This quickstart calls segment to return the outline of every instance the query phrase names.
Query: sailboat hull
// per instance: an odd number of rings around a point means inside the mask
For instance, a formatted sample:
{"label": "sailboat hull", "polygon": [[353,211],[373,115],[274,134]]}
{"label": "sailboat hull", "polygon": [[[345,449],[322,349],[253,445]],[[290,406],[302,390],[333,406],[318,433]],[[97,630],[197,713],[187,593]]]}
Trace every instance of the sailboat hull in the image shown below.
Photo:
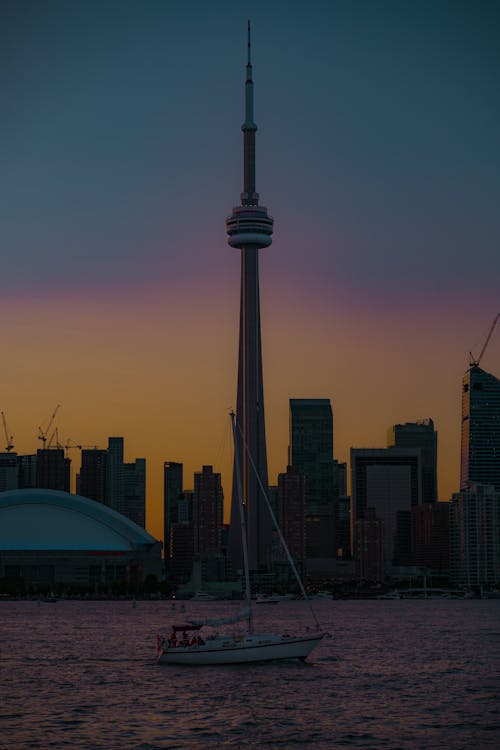
{"label": "sailboat hull", "polygon": [[159,654],[158,663],[174,664],[199,665],[234,664],[270,661],[288,659],[306,659],[322,638],[323,634],[306,637],[285,637],[272,635],[246,636],[239,638],[220,638],[208,639],[205,645],[182,648],[170,648]]}

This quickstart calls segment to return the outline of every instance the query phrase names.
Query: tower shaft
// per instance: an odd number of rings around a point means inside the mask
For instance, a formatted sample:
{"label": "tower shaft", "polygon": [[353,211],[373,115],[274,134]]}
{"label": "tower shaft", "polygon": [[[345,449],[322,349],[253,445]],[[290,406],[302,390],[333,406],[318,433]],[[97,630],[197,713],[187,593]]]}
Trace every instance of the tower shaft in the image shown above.
{"label": "tower shaft", "polygon": [[[257,128],[253,120],[253,88],[249,27],[248,50],[245,89],[245,121],[242,126],[244,151],[244,175],[240,206],[235,207],[226,222],[229,245],[241,250],[240,328],[236,419],[237,446],[242,477],[243,501],[246,511],[249,563],[251,570],[269,569],[271,555],[272,525],[252,463],[252,459],[261,482],[266,491],[268,479],[264,411],[259,286],[259,249],[271,244],[273,221],[264,206],[259,206],[255,175],[255,135]],[[237,568],[241,567],[242,561],[238,492],[236,471],[233,471],[233,480],[229,547],[233,565]]]}

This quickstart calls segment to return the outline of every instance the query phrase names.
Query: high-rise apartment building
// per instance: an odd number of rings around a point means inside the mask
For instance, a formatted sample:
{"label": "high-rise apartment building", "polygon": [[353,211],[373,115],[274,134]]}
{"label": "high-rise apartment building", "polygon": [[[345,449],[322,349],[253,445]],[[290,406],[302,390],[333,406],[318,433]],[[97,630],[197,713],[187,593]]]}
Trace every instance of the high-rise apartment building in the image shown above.
{"label": "high-rise apartment building", "polygon": [[37,457],[34,453],[29,455],[22,455],[18,456],[18,467],[19,489],[36,488],[37,464]]}
{"label": "high-rise apartment building", "polygon": [[338,490],[338,465],[333,458],[333,414],[330,399],[290,399],[289,465],[306,477],[306,534],[307,558],[324,558],[337,556],[336,525]]}
{"label": "high-rise apartment building", "polygon": [[123,490],[122,513],[135,523],[145,529],[146,521],[146,459],[142,458],[138,458],[132,463],[124,463],[123,468]]}
{"label": "high-rise apartment building", "polygon": [[437,501],[437,433],[434,428],[433,420],[429,418],[415,422],[393,425],[387,432],[387,447],[417,449],[421,450],[422,501],[432,503]]}
{"label": "high-rise apartment building", "polygon": [[125,516],[141,527],[145,529],[146,499],[146,460],[142,458],[135,459],[133,463],[124,463],[124,437],[108,437],[108,449],[83,449],[81,455],[81,467],[77,479],[77,493],[83,496],[102,503]]}
{"label": "high-rise apartment building", "polygon": [[223,493],[220,473],[215,473],[211,465],[202,466],[202,471],[194,473],[194,492],[193,515],[195,534],[195,552],[203,559],[221,554],[221,537],[223,518]]}
{"label": "high-rise apartment building", "polygon": [[178,502],[183,489],[183,464],[172,461],[164,461],[164,468],[164,557],[167,566],[172,554],[171,545],[171,530],[172,524],[180,521],[178,514]]}
{"label": "high-rise apartment building", "polygon": [[123,475],[124,453],[124,437],[109,437],[108,440],[106,476],[106,499],[105,504],[111,508],[119,512],[123,512]]}
{"label": "high-rise apartment building", "polygon": [[356,522],[366,517],[367,509],[372,508],[375,513],[375,518],[383,521],[384,555],[385,572],[390,573],[393,567],[412,565],[411,524],[411,508],[421,502],[421,478],[420,449],[386,448],[388,449],[351,449],[352,494],[351,499],[351,520],[354,552],[355,556],[360,554],[360,549],[356,545],[355,528]]}
{"label": "high-rise apartment building", "polygon": [[9,451],[0,453],[0,492],[18,489],[19,484],[18,475],[18,455]]}
{"label": "high-rise apartment building", "polygon": [[489,585],[497,585],[500,578],[500,493],[496,492],[494,486],[477,484],[453,495],[450,505],[450,558],[451,576],[456,585],[470,586]]}
{"label": "high-rise apartment building", "polygon": [[351,497],[346,495],[341,495],[338,499],[337,528],[336,533],[338,557],[344,560],[349,560],[351,557]]}
{"label": "high-rise apartment building", "polygon": [[108,451],[95,448],[93,449],[83,449],[81,452],[81,465],[78,477],[78,485],[77,494],[94,500],[102,503],[106,503],[106,485],[107,465]]}
{"label": "high-rise apartment building", "polygon": [[415,564],[418,568],[425,569],[433,574],[442,575],[449,573],[450,566],[449,561],[449,518],[450,502],[423,503],[412,507],[412,546]]}
{"label": "high-rise apartment building", "polygon": [[236,459],[240,466],[243,501],[246,508],[246,519],[249,565],[251,570],[266,572],[272,564],[272,523],[257,476],[267,493],[268,475],[264,409],[259,288],[259,251],[272,243],[273,220],[265,207],[259,204],[259,195],[256,190],[255,155],[255,138],[257,127],[254,121],[253,104],[253,83],[249,25],[245,91],[245,120],[242,126],[244,142],[244,178],[241,205],[234,207],[226,223],[229,245],[241,251],[240,317],[236,425],[235,463],[233,477],[229,550],[235,570],[242,567],[241,533]]}
{"label": "high-rise apartment building", "polygon": [[354,544],[356,551],[355,565],[356,577],[359,581],[383,581],[385,576],[384,553],[384,521],[377,516],[375,508],[367,508],[363,517],[357,520],[354,525]]}
{"label": "high-rise apartment building", "polygon": [[41,488],[70,492],[70,474],[71,458],[65,457],[63,449],[53,448],[45,448],[37,450],[36,473],[36,487]]}
{"label": "high-rise apartment building", "polygon": [[291,555],[294,560],[304,569],[306,557],[306,478],[292,466],[288,466],[286,473],[278,474],[278,483],[276,497],[276,511],[277,521]]}
{"label": "high-rise apartment building", "polygon": [[495,488],[496,492],[500,492],[500,379],[474,365],[465,374],[462,381],[462,410],[460,487],[462,491],[474,484],[492,484]]}
{"label": "high-rise apartment building", "polygon": [[170,557],[165,557],[167,571],[178,581],[185,581],[192,575],[195,556],[195,541],[194,508],[194,490],[184,490],[178,494],[175,509],[175,516],[172,516],[169,531],[169,545],[168,550]]}

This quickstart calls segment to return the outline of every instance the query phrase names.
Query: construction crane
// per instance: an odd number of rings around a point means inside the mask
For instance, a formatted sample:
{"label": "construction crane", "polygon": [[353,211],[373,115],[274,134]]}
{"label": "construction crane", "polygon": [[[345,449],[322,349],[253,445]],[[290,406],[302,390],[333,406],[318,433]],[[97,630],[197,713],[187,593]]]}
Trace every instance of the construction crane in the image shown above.
{"label": "construction crane", "polygon": [[497,323],[500,318],[500,313],[498,313],[494,319],[484,344],[477,360],[472,353],[473,352],[469,352],[470,356],[470,367],[478,367],[488,345],[492,335],[495,327]]}
{"label": "construction crane", "polygon": [[80,450],[88,449],[99,450],[99,446],[97,444],[89,445],[76,443],[73,439],[69,438],[64,446],[65,451],[67,456],[70,449],[71,450],[76,449]]}
{"label": "construction crane", "polygon": [[48,442],[47,447],[51,449],[55,438],[55,448],[58,449],[62,449],[63,447],[60,442],[59,440],[59,436],[58,427],[56,427],[49,438],[48,437]]}
{"label": "construction crane", "polygon": [[46,446],[47,440],[47,436],[53,423],[58,411],[60,407],[58,403],[45,429],[39,426],[38,431],[39,431],[38,438],[43,444],[43,448],[47,447]]}
{"label": "construction crane", "polygon": [[13,435],[9,436],[4,412],[2,410],[1,414],[3,423],[3,427],[6,441],[6,445],[5,450],[10,453],[10,451],[14,449],[13,439]]}

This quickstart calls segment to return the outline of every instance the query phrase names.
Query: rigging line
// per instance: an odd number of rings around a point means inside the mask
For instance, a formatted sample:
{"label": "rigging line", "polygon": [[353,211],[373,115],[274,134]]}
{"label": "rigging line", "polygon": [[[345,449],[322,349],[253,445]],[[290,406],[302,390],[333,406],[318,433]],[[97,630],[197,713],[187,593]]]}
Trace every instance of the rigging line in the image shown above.
{"label": "rigging line", "polygon": [[239,460],[239,455],[236,431],[235,415],[232,411],[230,415],[234,446],[234,457],[238,491],[240,519],[242,535],[242,547],[244,562],[246,597],[248,612],[248,633],[253,634],[253,618],[251,596],[251,591],[249,571],[247,535],[245,512],[243,505],[243,497],[241,471]]}
{"label": "rigging line", "polygon": [[[238,423],[238,428],[246,451],[260,488],[266,502],[267,507],[274,525],[278,533],[282,545],[300,588],[303,596],[307,602],[316,625],[317,630],[320,630],[320,625],[304,586],[301,578],[297,570],[294,562],[277,521],[266,492],[263,485],[251,454],[249,450],[243,433],[240,425]],[[233,430],[235,429],[235,425],[233,421]]]}
{"label": "rigging line", "polygon": [[223,459],[228,453],[228,447],[230,444],[229,440],[231,436],[231,432],[227,430],[227,423],[225,418],[223,424],[221,427],[220,436],[218,442],[218,446],[216,452],[215,462],[214,466],[218,466],[223,463]]}

